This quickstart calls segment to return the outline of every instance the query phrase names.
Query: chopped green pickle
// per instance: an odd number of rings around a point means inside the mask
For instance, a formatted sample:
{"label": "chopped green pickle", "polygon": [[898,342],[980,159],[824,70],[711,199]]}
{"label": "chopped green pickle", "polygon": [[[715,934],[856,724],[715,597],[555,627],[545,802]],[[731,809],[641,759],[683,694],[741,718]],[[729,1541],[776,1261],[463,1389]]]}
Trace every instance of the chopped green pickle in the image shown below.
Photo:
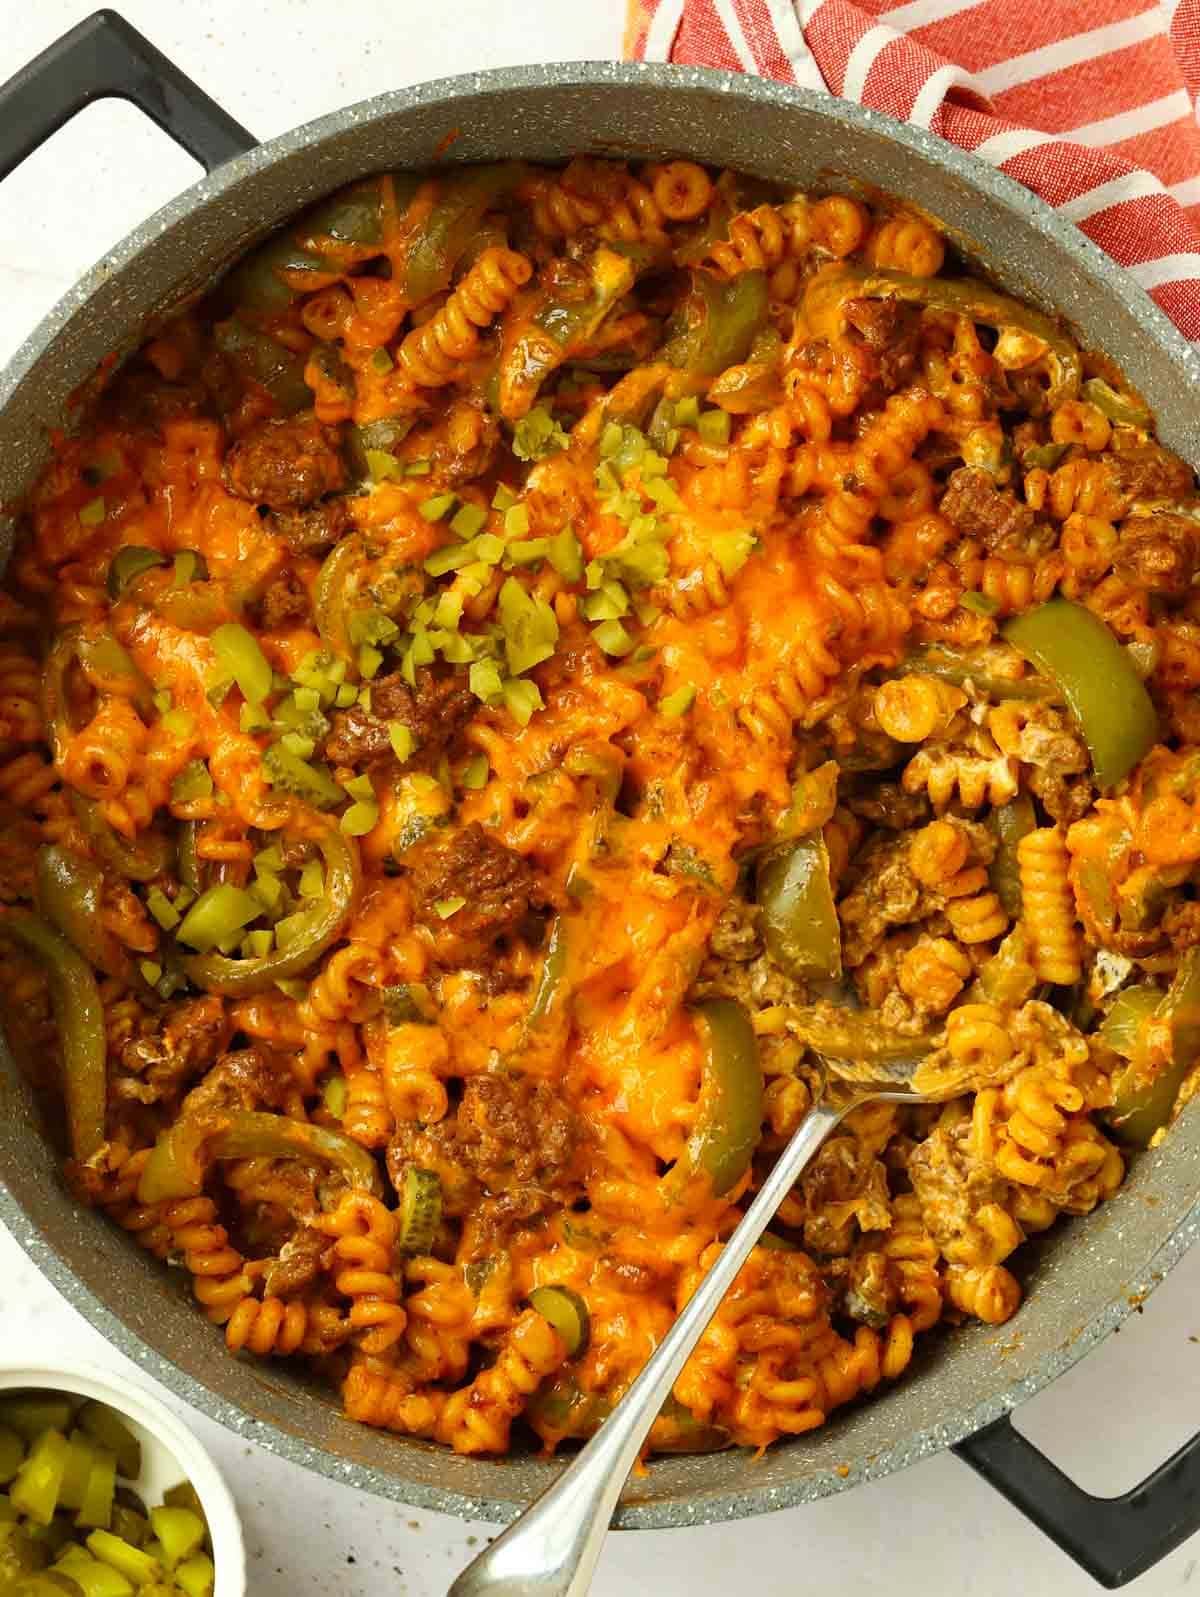
{"label": "chopped green pickle", "polygon": [[14,1582],[19,1576],[39,1570],[47,1561],[45,1548],[37,1542],[28,1529],[10,1521],[0,1522],[0,1593],[8,1593],[9,1583]]}
{"label": "chopped green pickle", "polygon": [[77,1403],[66,1395],[57,1393],[27,1392],[0,1399],[0,1425],[18,1433],[28,1443],[34,1443],[43,1431],[51,1429],[67,1432],[70,1428]]}
{"label": "chopped green pickle", "polygon": [[133,1583],[121,1572],[90,1556],[80,1547],[72,1545],[56,1562],[55,1569],[74,1580],[85,1597],[131,1597],[135,1590]]}
{"label": "chopped green pickle", "polygon": [[534,1288],[529,1295],[529,1302],[532,1308],[545,1319],[564,1340],[569,1357],[575,1357],[586,1349],[590,1330],[590,1319],[586,1303],[574,1290],[563,1285],[553,1284]]}
{"label": "chopped green pickle", "polygon": [[202,1546],[205,1534],[205,1520],[188,1508],[161,1506],[151,1509],[150,1522],[157,1539],[161,1543],[166,1564],[172,1569],[198,1552]]}
{"label": "chopped green pickle", "polygon": [[204,1513],[201,1501],[198,1493],[190,1481],[183,1480],[163,1491],[163,1502],[165,1506],[186,1508],[204,1519]]}
{"label": "chopped green pickle", "polygon": [[408,1166],[405,1171],[400,1193],[398,1246],[401,1253],[426,1254],[432,1245],[441,1217],[442,1203],[441,1182],[436,1172],[414,1166]]}
{"label": "chopped green pickle", "polygon": [[174,1573],[177,1585],[186,1597],[213,1597],[215,1578],[215,1569],[211,1558],[200,1553],[179,1566]]}
{"label": "chopped green pickle", "polygon": [[20,1433],[7,1426],[0,1426],[0,1484],[6,1484],[14,1478],[25,1456],[25,1445]]}
{"label": "chopped green pickle", "polygon": [[141,1473],[141,1444],[123,1419],[108,1405],[93,1400],[85,1403],[79,1412],[78,1423],[82,1430],[116,1455],[119,1473],[129,1479],[136,1479]]}
{"label": "chopped green pickle", "polygon": [[117,1456],[101,1446],[97,1446],[94,1463],[85,1487],[80,1508],[75,1523],[82,1528],[106,1528],[110,1523],[114,1498],[117,1469]]}
{"label": "chopped green pickle", "polygon": [[81,1432],[77,1430],[71,1433],[67,1463],[63,1476],[59,1497],[59,1508],[79,1510],[82,1505],[85,1488],[96,1461],[96,1445]]}
{"label": "chopped green pickle", "polygon": [[135,1546],[146,1548],[149,1538],[150,1524],[145,1516],[133,1509],[119,1502],[114,1502],[109,1529],[123,1540]]}
{"label": "chopped green pickle", "polygon": [[110,1566],[131,1580],[138,1587],[160,1578],[163,1572],[160,1564],[139,1548],[132,1546],[110,1532],[102,1529],[96,1529],[87,1538],[87,1547],[98,1560]]}
{"label": "chopped green pickle", "polygon": [[49,1525],[58,1506],[63,1478],[69,1458],[69,1443],[59,1430],[45,1430],[35,1441],[28,1456],[20,1467],[9,1494],[13,1506],[40,1525]]}

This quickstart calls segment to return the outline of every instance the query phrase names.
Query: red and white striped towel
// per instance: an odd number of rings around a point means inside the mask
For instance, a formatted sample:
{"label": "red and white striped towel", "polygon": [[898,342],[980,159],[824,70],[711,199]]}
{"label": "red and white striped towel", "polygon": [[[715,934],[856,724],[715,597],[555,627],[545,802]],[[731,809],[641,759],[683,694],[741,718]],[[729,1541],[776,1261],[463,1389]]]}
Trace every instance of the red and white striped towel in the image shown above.
{"label": "red and white striped towel", "polygon": [[1190,340],[1200,340],[1200,138],[1196,99],[1200,86],[1200,0],[786,0],[630,0],[626,53],[636,57],[751,72],[840,96],[931,130],[998,167],[1043,197],[1131,272]]}

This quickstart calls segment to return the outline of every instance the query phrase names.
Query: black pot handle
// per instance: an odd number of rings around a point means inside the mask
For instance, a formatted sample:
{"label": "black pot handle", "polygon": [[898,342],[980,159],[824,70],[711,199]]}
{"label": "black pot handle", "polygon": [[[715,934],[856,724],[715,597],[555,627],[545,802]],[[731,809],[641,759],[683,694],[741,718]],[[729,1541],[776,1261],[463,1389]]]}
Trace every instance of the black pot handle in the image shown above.
{"label": "black pot handle", "polygon": [[1115,1589],[1138,1577],[1200,1528],[1200,1434],[1192,1438],[1147,1478],[1123,1495],[1104,1499],[1085,1492],[1016,1430],[1006,1415],[960,1443],[953,1449],[1104,1587]]}
{"label": "black pot handle", "polygon": [[254,148],[258,141],[142,35],[114,11],[99,10],[62,36],[0,88],[0,179],[5,176],[80,110],[97,99],[114,96],[131,101],[210,172],[223,161]]}

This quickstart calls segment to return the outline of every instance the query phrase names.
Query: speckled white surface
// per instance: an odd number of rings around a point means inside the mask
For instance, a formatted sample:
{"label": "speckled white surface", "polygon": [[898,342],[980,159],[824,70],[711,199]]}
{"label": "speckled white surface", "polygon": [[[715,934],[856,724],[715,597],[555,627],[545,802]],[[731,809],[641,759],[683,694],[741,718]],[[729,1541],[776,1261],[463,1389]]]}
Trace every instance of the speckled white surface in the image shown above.
{"label": "speckled white surface", "polygon": [[[739,1588],[774,1595],[817,1580],[829,1591],[855,1591],[885,1582],[894,1597],[931,1592],[1010,1597],[1012,1591],[1079,1597],[1098,1589],[960,1463],[946,1456],[844,1496],[754,1521],[686,1531],[622,1535],[611,1540],[595,1588],[600,1597],[647,1592],[705,1597]],[[619,47],[619,0],[509,0],[503,9],[475,0],[434,8],[403,0],[367,0],[338,9],[316,0],[128,0],[120,9],[252,129],[263,137],[385,88],[474,67],[614,55]],[[163,1394],[210,1446],[229,1478],[245,1517],[253,1597],[337,1593],[339,1597],[439,1597],[488,1529],[382,1504],[313,1477],[240,1441]],[[197,176],[196,166],[127,105],[111,103],[92,107],[0,187],[0,358],[5,357],[81,271],[137,221]],[[1093,1492],[1121,1491],[1159,1462],[1200,1422],[1200,1249],[1196,1251],[1122,1332],[1022,1411],[1020,1426]],[[89,1356],[129,1374],[132,1368],[62,1301],[0,1231],[0,1356]],[[0,1],[0,79],[94,8],[77,0]],[[1200,1540],[1180,1549],[1130,1590],[1157,1597],[1185,1589],[1200,1570]]]}

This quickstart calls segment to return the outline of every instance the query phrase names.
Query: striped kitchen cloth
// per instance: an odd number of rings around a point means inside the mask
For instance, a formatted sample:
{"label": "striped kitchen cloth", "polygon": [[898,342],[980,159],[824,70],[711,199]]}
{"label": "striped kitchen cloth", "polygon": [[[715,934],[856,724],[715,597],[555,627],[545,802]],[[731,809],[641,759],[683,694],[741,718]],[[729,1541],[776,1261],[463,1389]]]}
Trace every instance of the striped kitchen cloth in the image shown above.
{"label": "striped kitchen cloth", "polygon": [[1200,340],[1200,141],[1196,97],[1200,87],[1200,0],[786,0],[630,0],[626,50],[631,57],[751,72],[840,96],[934,132],[998,167],[1045,199],[1131,272],[1190,340]]}

